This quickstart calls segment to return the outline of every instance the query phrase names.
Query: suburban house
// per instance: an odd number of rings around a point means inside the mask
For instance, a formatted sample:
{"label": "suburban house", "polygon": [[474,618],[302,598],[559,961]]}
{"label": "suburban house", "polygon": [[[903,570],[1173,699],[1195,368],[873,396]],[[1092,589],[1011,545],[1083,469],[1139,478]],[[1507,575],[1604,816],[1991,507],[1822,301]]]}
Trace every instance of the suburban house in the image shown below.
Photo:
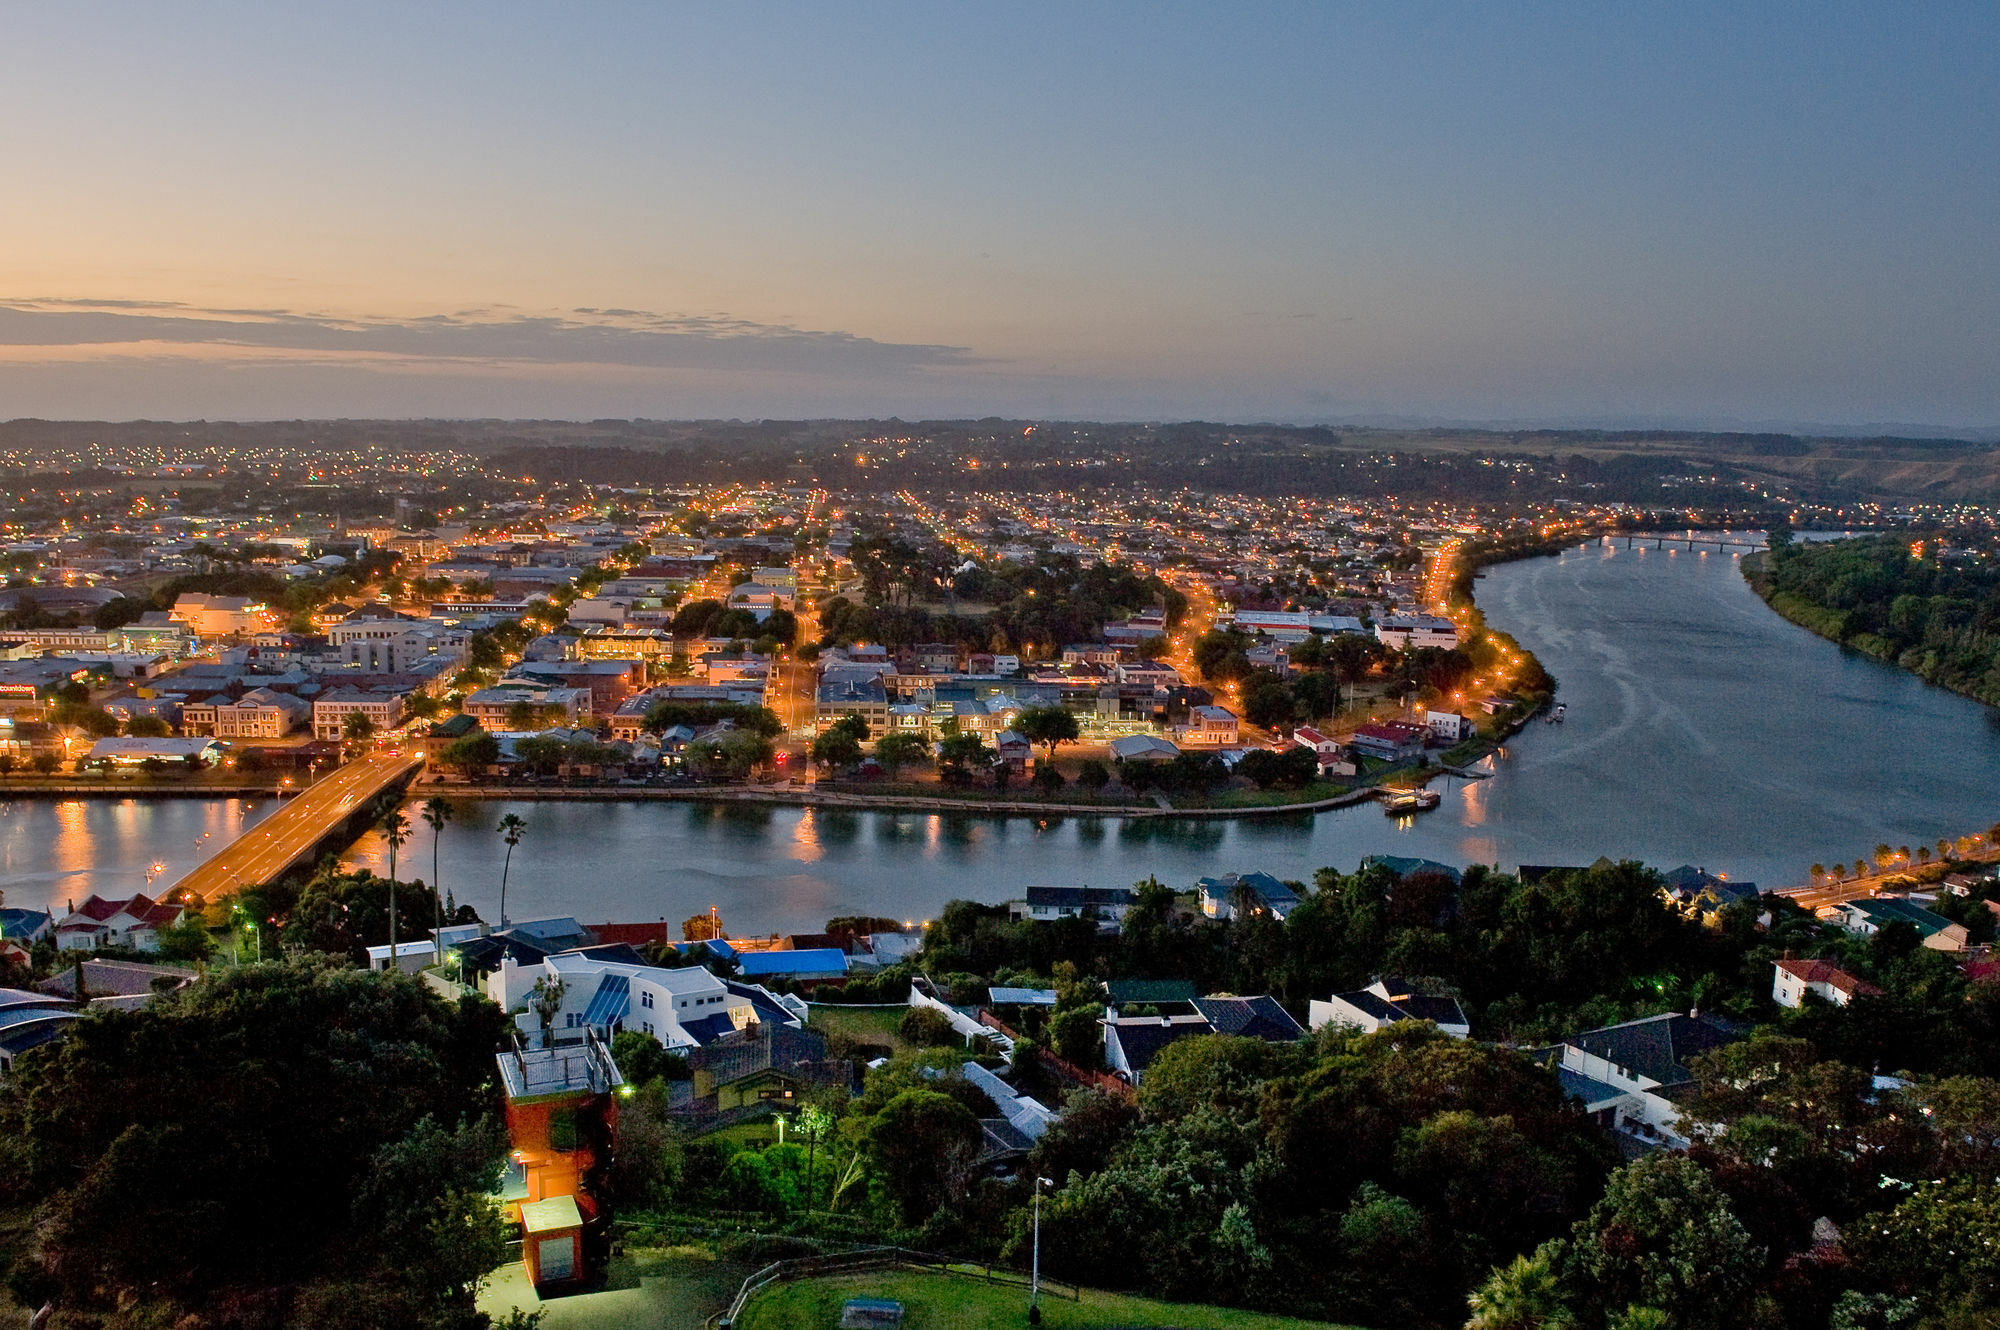
{"label": "suburban house", "polygon": [[1308,1013],[1310,1028],[1316,1031],[1330,1024],[1372,1034],[1402,1021],[1429,1021],[1448,1034],[1461,1039],[1470,1037],[1470,1023],[1456,998],[1419,994],[1400,978],[1378,979],[1366,989],[1334,995],[1327,1000],[1310,1000]]}
{"label": "suburban house", "polygon": [[1970,939],[1966,928],[1904,898],[1887,896],[1852,900],[1831,907],[1820,914],[1845,929],[1863,936],[1872,936],[1890,922],[1904,922],[1914,926],[1925,948],[1944,951],[1964,951]]}
{"label": "suburban house", "polygon": [[738,959],[740,972],[746,980],[786,980],[796,984],[844,983],[849,975],[848,957],[842,949],[828,947],[793,950],[777,950],[742,953]]}
{"label": "suburban house", "polygon": [[1024,901],[1013,903],[1010,911],[1015,917],[1044,922],[1066,918],[1087,916],[1115,922],[1120,921],[1136,902],[1137,892],[1128,887],[1053,886],[1030,886],[1025,889]]}
{"label": "suburban house", "polygon": [[94,950],[109,947],[123,947],[146,952],[158,950],[160,929],[180,921],[184,907],[138,894],[128,898],[112,900],[92,895],[56,922],[55,933],[59,951]]}
{"label": "suburban house", "polygon": [[1219,878],[1202,878],[1196,884],[1202,912],[1211,919],[1233,919],[1239,911],[1270,914],[1281,923],[1301,900],[1296,890],[1267,873],[1253,872],[1246,874],[1228,873]]}
{"label": "suburban house", "polygon": [[1713,915],[1729,905],[1755,901],[1759,894],[1756,884],[1749,882],[1734,882],[1721,875],[1711,874],[1704,868],[1683,865],[1664,874],[1666,899],[1692,914]]}
{"label": "suburban house", "polygon": [[761,1109],[797,1109],[808,1091],[820,1085],[848,1085],[854,1077],[851,1063],[828,1058],[826,1038],[813,1030],[761,1021],[741,1033],[688,1052],[689,1081],[673,1085],[671,1107],[678,1114],[698,1115],[707,1119],[749,1116]]}
{"label": "suburban house", "polygon": [[17,942],[30,946],[53,935],[54,919],[49,912],[15,907],[0,907],[0,940]]}
{"label": "suburban house", "polygon": [[1102,1021],[1105,1063],[1111,1071],[1135,1086],[1141,1082],[1146,1069],[1161,1049],[1181,1038],[1215,1033],[1214,1027],[1200,1014],[1175,1015],[1118,1017],[1113,1014]]}
{"label": "suburban house", "polygon": [[1882,992],[1878,987],[1847,972],[1829,961],[1782,959],[1774,962],[1773,999],[1781,1006],[1796,1008],[1803,1004],[1805,993],[1810,992],[1837,1006],[1846,1006],[1856,997],[1880,996]]}
{"label": "suburban house", "polygon": [[[554,953],[523,964],[504,954],[486,979],[486,994],[506,1011],[516,1012],[517,1025],[526,1034],[540,1028],[541,1014],[532,1008],[540,984],[543,996],[554,991],[558,997],[546,1028],[556,1039],[581,1037],[586,1030],[606,1041],[623,1029],[646,1033],[671,1050],[698,1047],[751,1025],[757,1018],[753,1003],[702,967],[665,968],[601,958],[587,948]],[[629,948],[620,948],[623,955],[636,956]]]}
{"label": "suburban house", "polygon": [[11,1073],[17,1059],[27,1052],[67,1035],[69,1025],[83,1015],[75,1003],[56,995],[0,987],[0,1075]]}
{"label": "suburban house", "polygon": [[1397,762],[1414,760],[1423,754],[1430,732],[1425,726],[1406,721],[1369,722],[1356,728],[1351,740],[1352,748],[1362,756]]}
{"label": "suburban house", "polygon": [[1179,1039],[1202,1035],[1220,1034],[1259,1039],[1273,1043],[1292,1042],[1307,1033],[1273,998],[1263,995],[1248,997],[1219,995],[1187,999],[1194,1011],[1182,1014],[1119,1016],[1117,1006],[1108,1006],[1102,1022],[1106,1066],[1129,1083],[1137,1086],[1159,1051]]}
{"label": "suburban house", "polygon": [[1293,731],[1292,743],[1315,752],[1321,776],[1336,775],[1357,775],[1357,769],[1342,743],[1314,727],[1302,725]]}
{"label": "suburban house", "polygon": [[1537,1058],[1557,1071],[1566,1095],[1579,1100],[1601,1124],[1671,1148],[1684,1148],[1690,1142],[1679,1128],[1678,1102],[1695,1080],[1687,1064],[1691,1058],[1735,1042],[1740,1035],[1721,1022],[1695,1014],[1668,1013],[1573,1035],[1554,1047],[1537,1051]]}

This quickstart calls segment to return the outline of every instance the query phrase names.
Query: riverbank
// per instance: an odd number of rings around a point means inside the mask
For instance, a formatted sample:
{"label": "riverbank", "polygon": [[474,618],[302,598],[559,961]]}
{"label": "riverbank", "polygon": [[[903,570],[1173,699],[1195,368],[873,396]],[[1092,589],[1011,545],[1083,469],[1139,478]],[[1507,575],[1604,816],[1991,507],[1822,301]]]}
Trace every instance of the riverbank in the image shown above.
{"label": "riverbank", "polygon": [[198,782],[157,782],[101,780],[54,780],[42,781],[10,779],[0,781],[0,803],[17,799],[62,801],[80,799],[203,799],[285,797],[301,791],[272,782],[259,784]]}

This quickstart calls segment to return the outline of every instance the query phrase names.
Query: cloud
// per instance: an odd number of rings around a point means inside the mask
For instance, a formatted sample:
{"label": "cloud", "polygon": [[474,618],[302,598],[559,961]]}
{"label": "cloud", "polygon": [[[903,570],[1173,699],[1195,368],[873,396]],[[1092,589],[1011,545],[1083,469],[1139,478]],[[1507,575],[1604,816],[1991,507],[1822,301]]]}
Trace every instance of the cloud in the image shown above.
{"label": "cloud", "polygon": [[840,331],[813,331],[719,315],[669,315],[622,309],[579,309],[556,315],[484,310],[410,318],[345,318],[316,313],[266,309],[205,309],[174,302],[43,298],[0,300],[0,358],[11,348],[46,355],[60,347],[73,359],[97,347],[108,357],[143,345],[171,355],[173,348],[242,354],[246,359],[338,357],[469,368],[516,365],[619,367],[633,369],[810,374],[902,374],[979,364],[965,347],[884,342]]}

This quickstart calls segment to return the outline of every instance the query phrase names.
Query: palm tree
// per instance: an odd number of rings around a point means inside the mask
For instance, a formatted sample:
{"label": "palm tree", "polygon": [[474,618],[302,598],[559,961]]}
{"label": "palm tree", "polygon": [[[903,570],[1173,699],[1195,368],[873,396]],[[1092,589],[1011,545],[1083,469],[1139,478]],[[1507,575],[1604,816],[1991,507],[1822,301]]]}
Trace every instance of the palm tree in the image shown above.
{"label": "palm tree", "polygon": [[496,829],[502,834],[507,847],[506,857],[503,862],[503,872],[500,901],[500,926],[504,929],[507,925],[505,901],[508,874],[510,869],[512,852],[519,843],[527,827],[525,820],[510,812],[501,819]]}
{"label": "palm tree", "polygon": [[411,825],[399,808],[391,807],[382,817],[379,824],[389,849],[389,893],[390,959],[392,971],[397,968],[398,935],[396,901],[396,860],[398,848],[410,838]]}
{"label": "palm tree", "polygon": [[454,815],[451,805],[441,797],[433,796],[422,806],[421,817],[433,832],[433,878],[432,885],[438,913],[438,926],[440,933],[444,925],[446,907],[444,895],[440,892],[439,851],[442,830],[452,819]]}
{"label": "palm tree", "polygon": [[1822,864],[1814,863],[1810,869],[1810,876],[1815,884],[1825,876],[1826,870]]}

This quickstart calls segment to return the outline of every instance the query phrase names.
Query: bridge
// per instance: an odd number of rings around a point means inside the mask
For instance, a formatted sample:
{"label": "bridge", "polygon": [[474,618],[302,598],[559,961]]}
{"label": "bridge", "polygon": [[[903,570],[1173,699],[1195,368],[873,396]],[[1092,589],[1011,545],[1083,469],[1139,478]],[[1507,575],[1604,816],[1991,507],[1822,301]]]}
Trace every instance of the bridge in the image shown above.
{"label": "bridge", "polygon": [[1742,537],[1690,533],[1685,535],[1643,534],[1606,535],[1601,538],[1605,544],[1615,544],[1622,540],[1626,548],[1640,547],[1705,549],[1730,550],[1738,553],[1763,551],[1768,549],[1767,541]]}
{"label": "bridge", "polygon": [[197,895],[205,899],[266,882],[316,853],[323,842],[373,799],[407,779],[422,765],[423,757],[390,750],[369,753],[333,771],[304,790],[175,883],[167,896]]}

